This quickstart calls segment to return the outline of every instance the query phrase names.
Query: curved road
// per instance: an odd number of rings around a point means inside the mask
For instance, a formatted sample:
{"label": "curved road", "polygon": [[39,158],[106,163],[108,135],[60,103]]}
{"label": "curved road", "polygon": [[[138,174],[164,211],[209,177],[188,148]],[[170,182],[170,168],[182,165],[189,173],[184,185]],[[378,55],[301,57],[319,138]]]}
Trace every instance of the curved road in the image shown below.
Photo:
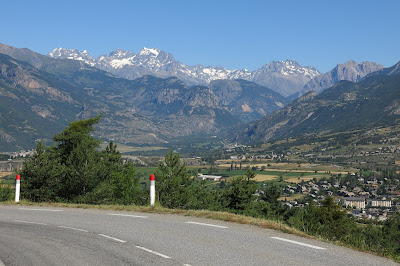
{"label": "curved road", "polygon": [[322,242],[303,238],[276,231],[245,225],[185,216],[81,209],[30,207],[15,205],[11,206],[0,206],[0,265],[149,265],[336,265],[400,265],[392,261],[383,258]]}

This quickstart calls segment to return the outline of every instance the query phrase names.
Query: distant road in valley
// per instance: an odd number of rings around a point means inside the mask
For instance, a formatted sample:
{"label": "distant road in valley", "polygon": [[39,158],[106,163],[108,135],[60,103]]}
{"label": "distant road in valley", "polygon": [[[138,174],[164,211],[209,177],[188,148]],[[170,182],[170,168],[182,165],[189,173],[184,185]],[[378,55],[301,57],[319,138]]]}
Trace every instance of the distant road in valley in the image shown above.
{"label": "distant road in valley", "polygon": [[251,226],[186,216],[81,209],[11,205],[13,206],[0,206],[0,265],[146,265],[304,265],[400,265],[387,259],[322,242],[303,238],[277,231]]}

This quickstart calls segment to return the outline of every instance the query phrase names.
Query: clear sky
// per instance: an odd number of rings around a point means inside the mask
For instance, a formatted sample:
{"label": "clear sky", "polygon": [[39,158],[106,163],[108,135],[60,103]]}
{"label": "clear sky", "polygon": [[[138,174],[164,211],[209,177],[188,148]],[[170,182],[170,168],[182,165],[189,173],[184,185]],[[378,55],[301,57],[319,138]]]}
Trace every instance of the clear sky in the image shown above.
{"label": "clear sky", "polygon": [[400,1],[346,0],[320,0],[316,1],[298,0],[262,1],[244,0],[240,1],[230,0],[181,0],[142,1],[68,0],[64,1],[48,0],[0,0],[0,42],[20,48],[28,48],[36,52],[46,54],[56,47],[86,49],[94,57],[108,53],[119,48],[137,53],[143,47],[158,48],[172,54],[177,60],[190,65],[200,64],[216,66],[220,65],[230,69],[236,68],[254,70],[271,61],[291,59],[296,60],[303,66],[313,66],[322,72],[328,71],[340,63],[353,59],[358,62],[365,61],[374,61],[389,67],[400,61]]}

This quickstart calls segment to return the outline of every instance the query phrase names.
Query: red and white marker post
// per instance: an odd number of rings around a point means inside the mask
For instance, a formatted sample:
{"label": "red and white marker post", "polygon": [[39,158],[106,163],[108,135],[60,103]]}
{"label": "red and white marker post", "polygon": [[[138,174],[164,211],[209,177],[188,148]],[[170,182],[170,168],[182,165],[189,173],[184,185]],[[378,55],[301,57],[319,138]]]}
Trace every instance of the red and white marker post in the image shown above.
{"label": "red and white marker post", "polygon": [[150,176],[150,205],[153,206],[154,206],[155,202],[155,176],[156,175],[152,174]]}
{"label": "red and white marker post", "polygon": [[19,202],[20,196],[20,175],[16,175],[16,180],[15,195],[15,202]]}

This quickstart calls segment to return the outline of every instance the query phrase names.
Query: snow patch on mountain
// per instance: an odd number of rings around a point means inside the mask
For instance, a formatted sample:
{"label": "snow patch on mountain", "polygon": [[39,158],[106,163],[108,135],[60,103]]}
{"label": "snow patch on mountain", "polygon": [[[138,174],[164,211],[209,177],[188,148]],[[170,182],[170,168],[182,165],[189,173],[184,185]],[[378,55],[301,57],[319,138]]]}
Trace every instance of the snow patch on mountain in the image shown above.
{"label": "snow patch on mountain", "polygon": [[81,52],[75,49],[56,48],[47,55],[53,58],[70,59],[82,61],[94,67],[108,71],[118,76],[129,79],[135,79],[147,75],[153,75],[159,77],[168,77],[175,76],[189,84],[194,85],[207,85],[212,81],[220,79],[242,79],[251,81],[270,88],[286,96],[298,91],[309,81],[320,74],[314,67],[303,67],[293,60],[279,61],[274,61],[263,66],[259,69],[252,71],[246,69],[238,70],[239,69],[230,70],[220,66],[215,67],[199,65],[192,66],[176,61],[172,55],[156,48],[149,48],[143,47],[138,54],[120,49],[111,52],[108,56],[104,55],[94,59],[86,50]]}

